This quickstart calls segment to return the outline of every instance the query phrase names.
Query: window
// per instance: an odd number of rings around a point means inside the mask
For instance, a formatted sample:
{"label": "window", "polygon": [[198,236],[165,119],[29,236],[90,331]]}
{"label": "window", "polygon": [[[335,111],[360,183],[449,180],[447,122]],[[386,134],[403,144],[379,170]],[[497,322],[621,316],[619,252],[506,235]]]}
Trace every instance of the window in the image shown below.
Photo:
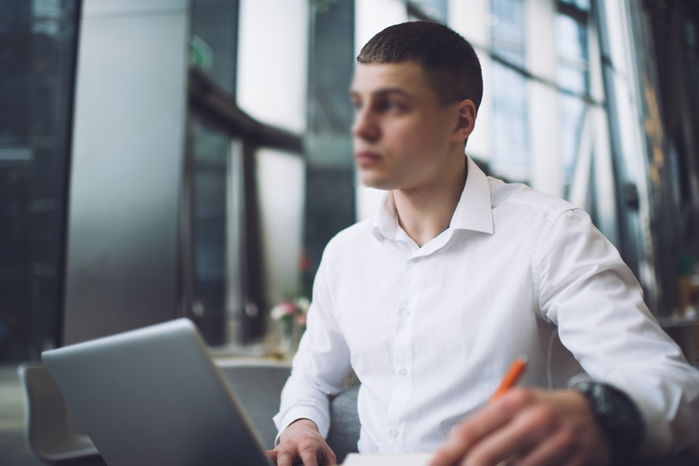
{"label": "window", "polygon": [[11,361],[38,358],[40,350],[58,344],[62,303],[67,181],[69,158],[70,128],[78,14],[78,1],[14,0],[0,3],[0,43],[13,45],[0,49],[0,137],[0,262],[0,359]]}
{"label": "window", "polygon": [[420,20],[437,21],[443,24],[446,24],[448,19],[448,4],[447,0],[409,0],[405,2],[406,4],[406,8],[409,20]]}
{"label": "window", "polygon": [[[242,345],[259,341],[266,327],[268,309],[288,293],[298,293],[300,285],[299,257],[301,249],[304,179],[301,136],[305,123],[305,84],[306,76],[305,41],[307,12],[299,0],[278,9],[278,2],[269,2],[268,9],[262,0],[193,0],[190,45],[189,107],[183,206],[183,303],[185,314],[196,322],[209,344],[223,351],[242,352]],[[284,254],[278,254],[280,245],[284,245]]]}
{"label": "window", "polygon": [[[529,141],[527,119],[527,79],[523,74],[513,69],[512,65],[525,69],[525,41],[524,0],[492,0],[491,7],[492,14],[491,34],[492,54],[500,60],[493,60],[490,85],[492,89],[492,148],[491,167],[494,174],[513,180],[527,180],[529,176]],[[511,66],[506,66],[503,61]]]}
{"label": "window", "polygon": [[587,105],[582,97],[589,94],[587,26],[588,17],[587,11],[580,9],[579,5],[586,6],[584,1],[559,2],[555,20],[556,53],[557,57],[557,82],[560,87],[572,94],[559,93],[558,105],[561,164],[564,176],[564,196],[568,198],[581,144]]}

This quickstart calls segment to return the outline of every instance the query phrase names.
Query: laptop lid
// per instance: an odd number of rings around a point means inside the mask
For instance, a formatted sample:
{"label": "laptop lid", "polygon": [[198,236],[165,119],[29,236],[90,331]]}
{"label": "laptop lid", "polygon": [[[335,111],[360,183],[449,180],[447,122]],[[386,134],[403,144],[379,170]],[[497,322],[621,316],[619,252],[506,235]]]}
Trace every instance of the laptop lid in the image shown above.
{"label": "laptop lid", "polygon": [[86,429],[103,458],[111,466],[158,465],[184,466],[199,465],[270,465],[261,444],[221,373],[215,365],[193,323],[186,318],[172,321],[61,348],[43,352],[42,359],[81,425]]}

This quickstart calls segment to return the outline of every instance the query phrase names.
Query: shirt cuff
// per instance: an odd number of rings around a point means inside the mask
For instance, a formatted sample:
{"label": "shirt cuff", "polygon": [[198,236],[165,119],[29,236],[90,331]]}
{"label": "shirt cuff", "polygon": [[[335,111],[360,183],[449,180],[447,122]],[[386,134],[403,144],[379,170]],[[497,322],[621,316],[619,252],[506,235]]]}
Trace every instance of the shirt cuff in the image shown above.
{"label": "shirt cuff", "polygon": [[313,421],[316,425],[322,437],[326,439],[330,425],[329,413],[317,408],[309,406],[302,406],[289,409],[282,417],[281,413],[277,414],[273,419],[278,431],[274,441],[274,446],[278,445],[281,433],[292,423],[297,420],[304,418]]}

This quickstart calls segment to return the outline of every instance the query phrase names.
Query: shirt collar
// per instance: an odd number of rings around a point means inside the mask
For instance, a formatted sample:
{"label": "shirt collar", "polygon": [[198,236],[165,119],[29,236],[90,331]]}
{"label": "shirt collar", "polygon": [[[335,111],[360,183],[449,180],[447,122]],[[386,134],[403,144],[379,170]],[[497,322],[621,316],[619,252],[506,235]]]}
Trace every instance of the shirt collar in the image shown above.
{"label": "shirt collar", "polygon": [[[492,234],[494,230],[493,225],[490,185],[487,176],[473,161],[470,157],[466,156],[468,169],[466,182],[450,223],[450,228],[457,230],[469,230]],[[388,239],[395,240],[399,229],[395,205],[391,191],[387,191],[383,196],[382,200],[373,219],[372,230],[377,239]]]}

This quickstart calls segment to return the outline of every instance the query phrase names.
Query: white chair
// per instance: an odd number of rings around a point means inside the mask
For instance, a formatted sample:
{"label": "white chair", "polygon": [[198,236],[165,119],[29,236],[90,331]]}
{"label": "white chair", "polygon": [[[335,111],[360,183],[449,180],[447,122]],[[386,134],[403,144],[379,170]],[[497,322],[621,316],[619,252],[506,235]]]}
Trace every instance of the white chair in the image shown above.
{"label": "white chair", "polygon": [[89,437],[77,424],[59,389],[55,384],[47,369],[42,364],[23,364],[18,369],[19,378],[24,389],[25,401],[25,416],[26,437],[29,448],[33,454],[46,463],[53,464],[58,463],[67,464],[79,459],[82,465],[83,459],[94,458],[96,464],[103,464],[94,445]]}

